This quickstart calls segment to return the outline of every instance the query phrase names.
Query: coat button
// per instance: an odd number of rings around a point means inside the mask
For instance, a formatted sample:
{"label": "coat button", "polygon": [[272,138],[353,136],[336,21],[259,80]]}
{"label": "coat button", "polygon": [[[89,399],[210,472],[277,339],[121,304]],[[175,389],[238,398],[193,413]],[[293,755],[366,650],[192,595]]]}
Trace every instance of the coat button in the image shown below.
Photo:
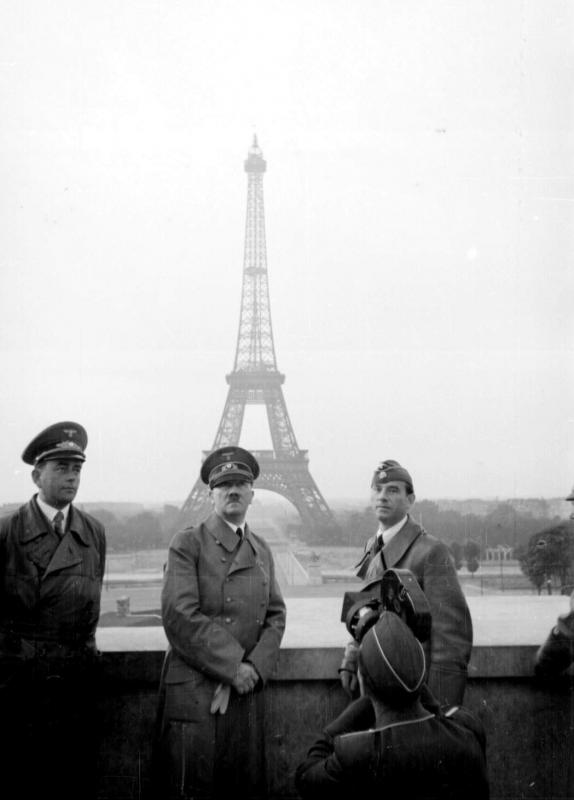
{"label": "coat button", "polygon": [[230,617],[227,617],[225,620],[226,623],[230,624],[232,621]]}
{"label": "coat button", "polygon": [[224,557],[222,557],[220,558],[221,562],[225,562],[228,560]]}
{"label": "coat button", "polygon": [[231,597],[227,597],[226,600],[226,602],[231,602]]}

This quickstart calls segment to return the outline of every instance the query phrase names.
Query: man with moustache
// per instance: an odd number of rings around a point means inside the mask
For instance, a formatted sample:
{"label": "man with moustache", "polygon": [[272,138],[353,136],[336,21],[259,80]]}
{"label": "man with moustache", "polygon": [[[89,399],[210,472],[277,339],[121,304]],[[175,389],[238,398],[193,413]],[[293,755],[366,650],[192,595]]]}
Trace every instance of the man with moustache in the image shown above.
{"label": "man with moustache", "polygon": [[240,447],[230,446],[213,451],[202,464],[201,479],[209,486],[213,512],[205,522],[177,533],[170,545],[162,595],[162,618],[169,644],[161,680],[160,694],[157,793],[163,798],[228,798],[232,796],[260,798],[266,797],[263,687],[277,663],[286,617],[285,605],[276,579],[271,551],[263,539],[253,533],[244,520],[254,495],[253,484],[260,472],[255,456]]}
{"label": "man with moustache", "polygon": [[[364,555],[357,566],[357,574],[365,583],[365,588],[382,578],[383,572],[390,568],[411,570],[428,600],[432,617],[431,636],[424,646],[428,671],[427,680],[428,689],[440,705],[460,705],[463,699],[472,644],[472,622],[465,598],[462,592],[449,550],[444,543],[430,535],[408,515],[415,500],[413,481],[407,470],[394,460],[385,460],[376,467],[371,484],[371,504],[379,523],[378,531],[366,543]],[[342,686],[350,696],[356,696],[358,690],[357,675],[358,644],[352,640],[347,646],[340,670]]]}
{"label": "man with moustache", "polygon": [[95,706],[98,651],[95,641],[105,560],[105,537],[103,525],[71,504],[78,492],[87,443],[86,429],[74,422],[67,421],[54,424],[37,435],[24,451],[22,461],[33,466],[32,479],[39,490],[28,503],[0,522],[0,727],[2,762],[2,784],[5,797],[34,798],[45,796],[63,799],[94,796],[97,734]]}

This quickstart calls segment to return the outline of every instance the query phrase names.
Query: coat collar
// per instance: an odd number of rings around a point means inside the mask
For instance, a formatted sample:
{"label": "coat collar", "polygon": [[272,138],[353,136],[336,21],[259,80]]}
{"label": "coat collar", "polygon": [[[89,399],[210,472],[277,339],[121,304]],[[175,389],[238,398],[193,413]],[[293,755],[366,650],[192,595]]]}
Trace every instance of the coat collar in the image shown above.
{"label": "coat collar", "polygon": [[[234,571],[238,569],[248,568],[261,561],[261,546],[250,529],[247,523],[244,523],[244,539],[235,556],[230,571]],[[214,512],[210,516],[205,522],[205,526],[207,530],[214,539],[216,543],[222,545],[228,552],[232,552],[237,549],[238,539],[234,531]]]}
{"label": "coat collar", "polygon": [[418,537],[424,533],[423,529],[408,516],[407,522],[403,526],[382,549],[375,553],[375,547],[377,540],[377,534],[373,535],[367,542],[363,556],[356,566],[356,575],[363,580],[369,581],[380,578],[385,569],[394,567],[403,557]]}
{"label": "coat collar", "polygon": [[[22,508],[23,518],[23,524],[20,536],[20,540],[25,543],[41,535],[50,531],[50,523],[40,509],[34,497]],[[72,532],[79,540],[83,545],[88,546],[90,542],[86,528],[83,521],[78,512],[73,505],[70,505],[68,516],[68,530]]]}
{"label": "coat collar", "polygon": [[400,561],[416,539],[424,532],[420,526],[412,521],[410,515],[407,521],[401,529],[382,550],[386,567],[391,568]]}

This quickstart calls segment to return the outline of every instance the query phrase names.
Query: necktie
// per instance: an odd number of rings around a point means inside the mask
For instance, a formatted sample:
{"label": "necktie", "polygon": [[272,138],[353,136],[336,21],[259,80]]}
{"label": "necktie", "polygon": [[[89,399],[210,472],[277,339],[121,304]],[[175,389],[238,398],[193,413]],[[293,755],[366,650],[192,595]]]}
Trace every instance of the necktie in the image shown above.
{"label": "necktie", "polygon": [[236,533],[240,541],[242,541],[243,537],[243,531],[241,527],[239,527],[236,529]]}
{"label": "necktie", "polygon": [[54,517],[53,521],[53,525],[54,529],[61,539],[64,535],[63,522],[64,516],[62,512],[58,511]]}

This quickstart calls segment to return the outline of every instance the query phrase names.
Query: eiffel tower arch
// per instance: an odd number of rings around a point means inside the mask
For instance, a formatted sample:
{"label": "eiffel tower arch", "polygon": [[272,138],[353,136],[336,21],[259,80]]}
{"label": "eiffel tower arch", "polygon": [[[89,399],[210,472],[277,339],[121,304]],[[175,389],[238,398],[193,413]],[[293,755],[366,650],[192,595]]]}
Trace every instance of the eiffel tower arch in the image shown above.
{"label": "eiffel tower arch", "polygon": [[[263,177],[266,170],[266,164],[255,136],[244,165],[248,183],[242,294],[238,335],[233,371],[225,377],[229,387],[220,423],[211,450],[230,445],[239,445],[246,405],[265,405],[273,450],[252,450],[262,470],[255,486],[279,494],[293,504],[306,528],[319,526],[333,528],[337,526],[332,513],[310,473],[308,452],[299,448],[286,406],[282,388],[286,376],[278,371],[272,329],[268,281],[263,190]],[[196,524],[206,517],[211,508],[207,488],[198,477],[180,512],[179,524]],[[203,458],[211,451],[203,451]]]}

